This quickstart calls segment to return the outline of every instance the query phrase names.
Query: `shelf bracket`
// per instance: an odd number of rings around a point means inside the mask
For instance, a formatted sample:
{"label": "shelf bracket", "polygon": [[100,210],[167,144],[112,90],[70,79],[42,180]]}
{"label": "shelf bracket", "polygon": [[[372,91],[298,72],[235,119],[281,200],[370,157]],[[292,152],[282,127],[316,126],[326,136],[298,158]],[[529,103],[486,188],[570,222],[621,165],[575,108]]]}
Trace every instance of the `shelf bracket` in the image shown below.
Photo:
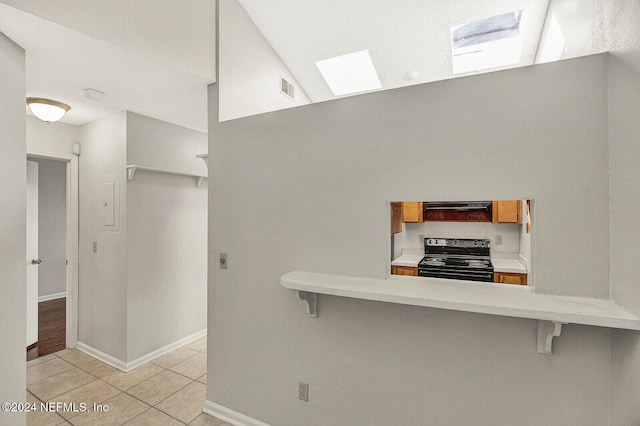
{"label": "shelf bracket", "polygon": [[136,168],[134,167],[128,167],[127,170],[127,179],[128,181],[132,181],[134,177],[136,170]]}
{"label": "shelf bracket", "polygon": [[298,290],[296,291],[298,299],[306,303],[307,312],[310,317],[317,318],[318,316],[317,305],[318,297],[317,293],[310,292]]}
{"label": "shelf bracket", "polygon": [[199,176],[198,176],[194,179],[196,179],[196,187],[200,187],[201,184],[204,178],[205,177]]}
{"label": "shelf bracket", "polygon": [[561,322],[553,321],[537,320],[537,349],[539,354],[552,355],[552,346],[553,338],[560,336],[563,324],[567,324]]}

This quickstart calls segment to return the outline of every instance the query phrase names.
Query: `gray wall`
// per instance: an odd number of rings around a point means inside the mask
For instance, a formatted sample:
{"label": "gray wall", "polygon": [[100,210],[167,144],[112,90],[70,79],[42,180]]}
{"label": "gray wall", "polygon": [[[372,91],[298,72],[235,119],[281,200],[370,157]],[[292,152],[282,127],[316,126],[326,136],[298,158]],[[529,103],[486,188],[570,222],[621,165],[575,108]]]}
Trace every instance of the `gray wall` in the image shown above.
{"label": "gray wall", "polygon": [[[122,112],[96,121],[81,127],[82,153],[79,158],[79,221],[80,225],[79,240],[79,341],[121,360],[126,360],[127,295],[126,288],[127,255],[126,246],[126,205],[126,113]],[[119,225],[115,230],[103,230],[102,181],[114,179],[119,182],[119,211],[116,220]],[[92,246],[94,240],[98,245],[97,253],[93,253]]]}
{"label": "gray wall", "polygon": [[[611,230],[610,277],[612,297],[632,312],[640,315],[640,287],[638,283],[638,261],[637,246],[640,239],[640,232],[635,225],[640,213],[640,169],[638,160],[640,156],[640,124],[637,113],[640,109],[640,17],[640,3],[617,0],[609,3],[608,14],[612,54],[609,61],[609,74],[610,178],[610,216]],[[611,425],[640,425],[640,332],[614,331],[612,335],[611,412]]]}
{"label": "gray wall", "polygon": [[66,162],[42,159],[34,159],[39,165],[38,184],[39,188],[38,195],[39,208],[38,217],[38,244],[39,256],[43,261],[38,270],[38,296],[46,296],[66,291]]}
{"label": "gray wall", "polygon": [[[319,319],[310,319],[293,292],[279,287],[280,275],[293,270],[384,278],[388,272],[388,201],[432,199],[513,199],[526,194],[535,200],[535,231],[532,238],[536,292],[607,297],[609,231],[606,54],[380,92],[225,122],[217,123],[218,86],[209,86],[209,150],[213,184],[209,193],[209,375],[207,399],[274,425],[379,424],[510,424],[601,425],[608,423],[610,395],[610,331],[605,328],[566,325],[551,357],[536,353],[535,321],[404,306],[321,295]],[[297,381],[310,382],[310,403],[296,400]],[[229,253],[228,270],[217,269],[219,251]]]}
{"label": "gray wall", "polygon": [[[132,361],[153,351],[191,335],[206,328],[207,260],[207,180],[197,187],[193,178],[138,171],[133,181],[127,182],[127,354],[127,361]],[[127,163],[207,175],[207,170],[204,162],[194,155],[207,152],[207,134],[128,112],[127,117]]]}
{"label": "gray wall", "polygon": [[[0,225],[0,325],[0,401],[23,401],[25,397],[26,381],[25,351],[26,331],[26,199],[26,179],[25,82],[25,54],[24,50],[0,32],[0,80],[1,84],[0,109],[0,143],[2,147],[0,158],[0,191],[2,195],[3,209]],[[23,413],[7,413],[0,410],[0,425],[23,425],[26,419]]]}

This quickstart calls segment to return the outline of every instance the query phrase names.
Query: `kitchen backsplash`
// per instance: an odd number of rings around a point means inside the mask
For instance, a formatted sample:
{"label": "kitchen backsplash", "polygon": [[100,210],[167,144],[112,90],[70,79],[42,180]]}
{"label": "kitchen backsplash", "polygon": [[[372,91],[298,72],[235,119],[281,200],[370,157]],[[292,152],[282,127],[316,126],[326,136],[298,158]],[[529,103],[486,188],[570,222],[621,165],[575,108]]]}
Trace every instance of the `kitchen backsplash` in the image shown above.
{"label": "kitchen backsplash", "polygon": [[[422,223],[403,223],[403,233],[394,234],[394,258],[400,256],[402,249],[413,248],[423,248],[423,242],[419,237],[456,238],[479,239],[487,239],[491,240],[491,251],[494,253],[518,253],[520,250],[520,233],[523,225],[515,224],[495,224],[488,222],[426,222]],[[502,236],[502,244],[496,244],[496,236]]]}

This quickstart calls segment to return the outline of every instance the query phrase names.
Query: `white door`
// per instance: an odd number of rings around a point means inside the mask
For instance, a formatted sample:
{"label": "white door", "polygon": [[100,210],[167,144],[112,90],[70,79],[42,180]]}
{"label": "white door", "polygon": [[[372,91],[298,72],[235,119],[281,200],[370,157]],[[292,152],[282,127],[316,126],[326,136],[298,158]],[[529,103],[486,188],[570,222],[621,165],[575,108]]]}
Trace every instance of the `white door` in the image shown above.
{"label": "white door", "polygon": [[26,341],[27,347],[37,342],[38,338],[38,265],[40,261],[38,254],[38,162],[27,161],[27,197],[26,201],[27,223],[27,251],[26,255],[27,265],[26,312],[27,316],[26,321],[27,326]]}

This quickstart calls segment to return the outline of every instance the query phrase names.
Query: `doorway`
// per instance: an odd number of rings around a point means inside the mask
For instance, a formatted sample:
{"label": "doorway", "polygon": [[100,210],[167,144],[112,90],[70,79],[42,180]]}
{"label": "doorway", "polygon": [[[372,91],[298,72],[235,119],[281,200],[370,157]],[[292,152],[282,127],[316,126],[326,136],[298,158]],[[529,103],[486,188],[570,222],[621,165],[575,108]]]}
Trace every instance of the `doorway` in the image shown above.
{"label": "doorway", "polygon": [[27,319],[27,360],[50,354],[66,348],[76,347],[78,326],[77,319],[78,235],[78,158],[73,155],[28,151],[27,156]]}

